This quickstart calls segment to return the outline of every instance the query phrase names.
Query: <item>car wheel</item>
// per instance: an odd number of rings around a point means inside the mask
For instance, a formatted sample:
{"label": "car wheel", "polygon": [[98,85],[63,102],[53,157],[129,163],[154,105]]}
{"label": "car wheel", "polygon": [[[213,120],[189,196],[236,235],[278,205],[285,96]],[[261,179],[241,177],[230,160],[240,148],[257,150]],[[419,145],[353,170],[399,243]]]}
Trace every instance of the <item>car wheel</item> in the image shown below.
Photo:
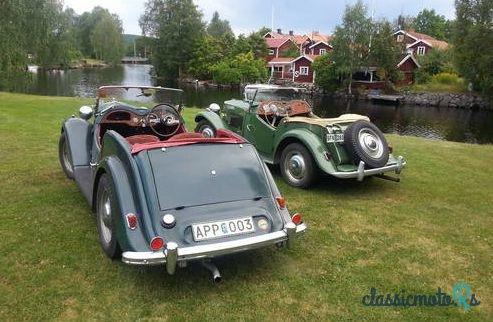
{"label": "car wheel", "polygon": [[100,243],[106,255],[110,258],[117,258],[122,254],[116,237],[115,216],[118,216],[119,208],[109,181],[107,175],[103,174],[100,179],[98,186],[96,203],[97,219],[97,225]]}
{"label": "car wheel", "polygon": [[370,168],[376,168],[384,166],[387,164],[389,157],[389,153],[388,144],[383,134],[374,124],[367,121],[358,121],[351,124],[344,132],[344,142],[347,150],[352,156],[353,160],[357,162],[362,161]]}
{"label": "car wheel", "polygon": [[205,120],[200,120],[202,121],[199,121],[195,130],[195,132],[200,133],[204,135],[204,137],[211,138],[215,137],[216,133],[216,129],[215,128],[209,121]]}
{"label": "car wheel", "polygon": [[288,184],[295,187],[306,188],[312,185],[316,179],[316,166],[311,154],[304,145],[297,143],[290,143],[282,152],[280,162],[281,173]]}
{"label": "car wheel", "polygon": [[74,179],[74,175],[73,164],[70,149],[69,149],[67,137],[65,132],[62,132],[59,141],[59,160],[63,170],[68,178],[70,179]]}

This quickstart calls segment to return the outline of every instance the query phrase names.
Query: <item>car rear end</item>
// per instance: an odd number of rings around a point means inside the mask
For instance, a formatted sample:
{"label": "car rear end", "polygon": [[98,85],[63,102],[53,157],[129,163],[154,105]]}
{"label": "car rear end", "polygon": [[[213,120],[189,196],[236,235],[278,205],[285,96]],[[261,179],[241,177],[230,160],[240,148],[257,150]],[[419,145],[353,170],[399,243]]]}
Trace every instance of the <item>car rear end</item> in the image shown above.
{"label": "car rear end", "polygon": [[267,167],[261,160],[253,146],[248,143],[209,143],[204,140],[187,144],[142,150],[135,156],[141,168],[148,168],[153,170],[141,172],[148,200],[151,226],[147,231],[152,231],[153,235],[149,237],[151,243],[153,238],[160,238],[159,248],[124,251],[122,258],[125,263],[141,265],[158,264],[166,264],[168,273],[173,274],[177,266],[184,266],[188,261],[209,259],[215,257],[273,245],[283,246],[290,245],[297,234],[306,230],[306,225],[300,221],[299,216],[292,219]]}

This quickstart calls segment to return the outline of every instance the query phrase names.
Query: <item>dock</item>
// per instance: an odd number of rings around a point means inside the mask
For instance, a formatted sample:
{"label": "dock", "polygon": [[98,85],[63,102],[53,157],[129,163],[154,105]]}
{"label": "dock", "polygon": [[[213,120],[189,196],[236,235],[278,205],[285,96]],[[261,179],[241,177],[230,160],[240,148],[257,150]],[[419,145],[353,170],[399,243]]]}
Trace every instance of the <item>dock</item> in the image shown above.
{"label": "dock", "polygon": [[399,95],[390,95],[372,94],[368,94],[367,97],[370,100],[375,102],[391,104],[397,105],[401,102],[404,97],[405,96]]}

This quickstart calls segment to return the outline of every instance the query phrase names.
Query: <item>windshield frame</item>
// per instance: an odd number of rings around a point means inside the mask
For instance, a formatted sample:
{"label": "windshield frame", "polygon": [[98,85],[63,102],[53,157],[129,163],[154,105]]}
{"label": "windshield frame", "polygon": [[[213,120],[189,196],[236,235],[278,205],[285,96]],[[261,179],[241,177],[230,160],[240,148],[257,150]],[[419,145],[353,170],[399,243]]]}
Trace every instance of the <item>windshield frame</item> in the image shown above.
{"label": "windshield frame", "polygon": [[[303,100],[303,95],[306,91],[304,89],[295,87],[279,87],[275,88],[254,88],[246,89],[245,93],[245,99],[246,99],[253,104],[258,104],[262,102],[275,100],[276,101]],[[259,100],[259,94],[267,94],[273,96],[268,99]],[[253,95],[250,99],[249,96],[251,96],[251,92],[253,92]],[[247,89],[250,93],[246,93]],[[289,96],[284,94],[289,93]]]}
{"label": "windshield frame", "polygon": [[[167,104],[175,107],[179,112],[183,106],[183,101],[184,91],[180,89],[163,87],[159,86],[149,86],[115,85],[109,85],[107,86],[102,86],[98,88],[95,107],[96,113],[97,113],[99,106],[104,103],[110,101],[115,101],[115,97],[108,95],[112,92],[115,93],[119,90],[124,90],[128,92],[131,89],[139,89],[143,95],[145,90],[152,90],[161,92],[176,93],[177,102],[172,99],[168,101],[159,102],[156,100],[151,100],[150,103],[161,104]],[[124,99],[121,96],[116,98]],[[153,94],[149,96],[155,96]],[[148,97],[144,95],[143,96]]]}

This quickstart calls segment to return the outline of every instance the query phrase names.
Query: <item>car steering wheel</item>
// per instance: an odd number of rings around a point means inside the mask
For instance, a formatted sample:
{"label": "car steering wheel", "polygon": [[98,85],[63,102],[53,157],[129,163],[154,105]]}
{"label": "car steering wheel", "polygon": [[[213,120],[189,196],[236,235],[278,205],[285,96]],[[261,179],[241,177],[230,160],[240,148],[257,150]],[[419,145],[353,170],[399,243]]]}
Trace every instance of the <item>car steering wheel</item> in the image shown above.
{"label": "car steering wheel", "polygon": [[179,115],[174,108],[168,105],[164,104],[160,104],[152,108],[149,112],[146,117],[146,122],[154,133],[163,138],[168,138],[176,134],[180,127],[181,123]]}

